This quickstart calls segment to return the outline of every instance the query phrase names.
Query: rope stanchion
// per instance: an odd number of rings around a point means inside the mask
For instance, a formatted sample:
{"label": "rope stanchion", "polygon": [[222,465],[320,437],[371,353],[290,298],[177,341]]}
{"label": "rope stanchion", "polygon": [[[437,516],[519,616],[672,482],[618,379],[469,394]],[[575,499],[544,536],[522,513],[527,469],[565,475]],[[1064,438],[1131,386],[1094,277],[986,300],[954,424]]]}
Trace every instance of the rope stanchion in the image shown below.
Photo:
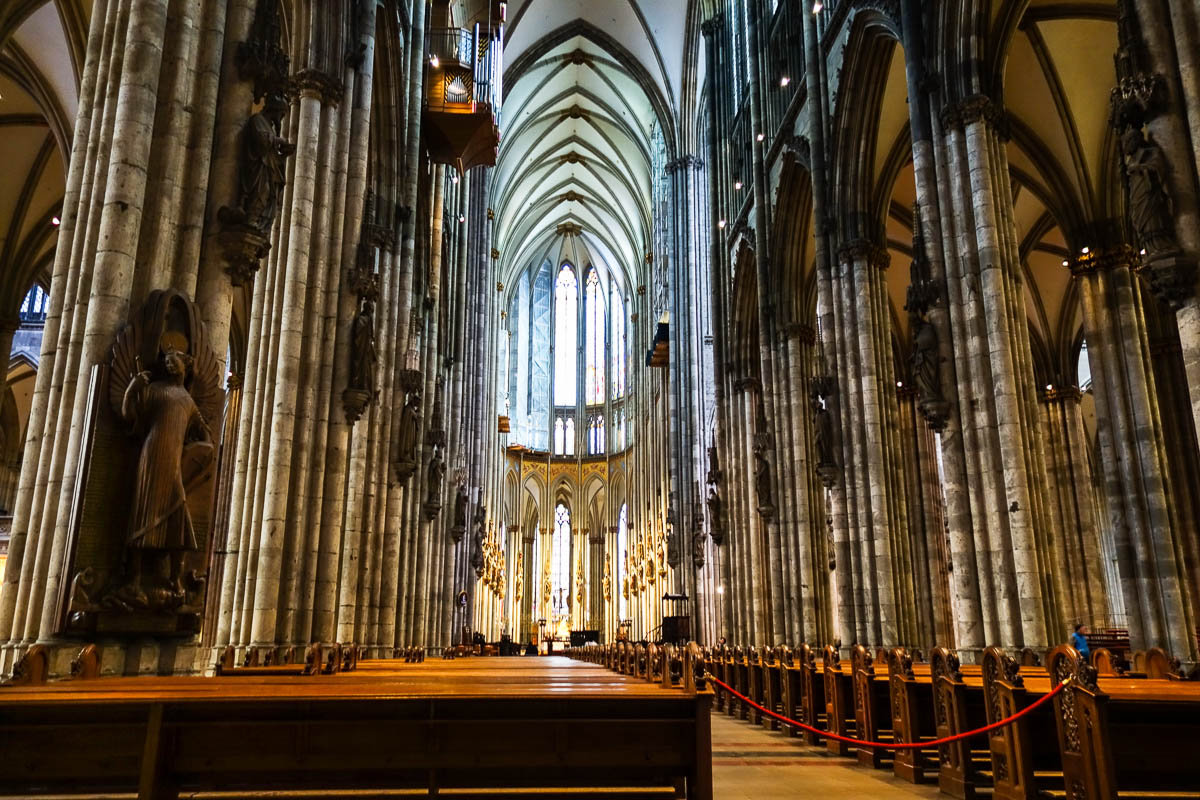
{"label": "rope stanchion", "polygon": [[705,673],[707,679],[734,696],[783,723],[809,731],[822,737],[851,744],[856,746],[897,750],[906,749],[927,749],[977,736],[1008,725],[1033,711],[1056,696],[1074,677],[1069,676],[1037,700],[1009,717],[983,727],[930,741],[907,743],[890,743],[866,741],[831,733],[809,725],[790,719],[759,704],[709,673]]}

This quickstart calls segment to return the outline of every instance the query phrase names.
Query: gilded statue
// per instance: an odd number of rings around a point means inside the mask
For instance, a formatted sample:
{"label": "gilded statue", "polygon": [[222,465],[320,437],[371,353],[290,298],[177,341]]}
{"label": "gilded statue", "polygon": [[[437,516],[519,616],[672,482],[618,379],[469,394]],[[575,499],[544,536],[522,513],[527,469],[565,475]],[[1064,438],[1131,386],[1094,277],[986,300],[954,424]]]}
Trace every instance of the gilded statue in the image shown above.
{"label": "gilded statue", "polygon": [[188,504],[188,494],[208,477],[214,465],[215,448],[208,421],[219,419],[222,404],[221,369],[206,341],[206,333],[195,306],[178,291],[153,291],[140,313],[118,334],[113,350],[110,380],[110,403],[139,442],[123,554],[124,581],[101,602],[109,607],[125,610],[175,611],[188,603],[188,589],[196,590],[196,576],[185,586],[184,566],[186,554],[200,549]]}

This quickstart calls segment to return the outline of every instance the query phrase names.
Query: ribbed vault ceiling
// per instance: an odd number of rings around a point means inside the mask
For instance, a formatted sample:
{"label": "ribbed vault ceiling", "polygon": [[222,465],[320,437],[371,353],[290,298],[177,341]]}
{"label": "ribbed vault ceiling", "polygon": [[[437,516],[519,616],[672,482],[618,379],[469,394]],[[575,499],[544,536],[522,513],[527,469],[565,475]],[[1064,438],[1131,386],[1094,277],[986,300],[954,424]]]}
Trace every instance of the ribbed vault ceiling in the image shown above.
{"label": "ribbed vault ceiling", "polygon": [[684,45],[688,23],[688,0],[522,0],[510,2],[505,43],[506,76],[501,149],[492,187],[492,206],[496,213],[495,236],[506,279],[560,245],[563,232],[580,228],[590,254],[609,260],[606,266],[623,277],[627,289],[639,284],[637,276],[651,243],[651,129],[657,119],[672,147],[687,65]]}
{"label": "ribbed vault ceiling", "polygon": [[0,172],[0,317],[13,317],[25,291],[35,278],[46,281],[57,237],[50,219],[60,212],[73,124],[78,104],[78,82],[91,3],[72,0],[20,0],[0,6],[0,139],[3,143],[4,167]]}

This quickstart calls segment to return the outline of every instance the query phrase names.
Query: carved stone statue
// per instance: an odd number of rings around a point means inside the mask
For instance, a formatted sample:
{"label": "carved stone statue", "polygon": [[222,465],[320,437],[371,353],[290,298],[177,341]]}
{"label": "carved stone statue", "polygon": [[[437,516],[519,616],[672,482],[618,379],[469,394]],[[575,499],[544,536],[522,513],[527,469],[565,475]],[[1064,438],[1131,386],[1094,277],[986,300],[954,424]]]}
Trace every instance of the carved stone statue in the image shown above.
{"label": "carved stone statue", "polygon": [[468,493],[465,484],[460,484],[456,494],[452,530],[451,529],[453,543],[458,545],[466,531],[468,522],[467,516]]}
{"label": "carved stone statue", "polygon": [[400,420],[397,453],[397,469],[398,477],[402,480],[406,480],[416,469],[418,456],[417,449],[420,443],[419,433],[421,422],[421,399],[420,392],[414,389],[408,393],[408,397],[402,411]]}
{"label": "carved stone statue", "polygon": [[445,469],[445,464],[439,448],[435,447],[426,473],[427,487],[424,508],[426,519],[431,521],[437,517],[442,505],[441,495]]}
{"label": "carved stone statue", "polygon": [[376,391],[376,381],[377,355],[375,338],[374,303],[370,298],[363,298],[360,303],[360,308],[353,321],[352,334],[352,353],[350,383],[351,387],[369,392],[373,396]]}
{"label": "carved stone statue", "polygon": [[207,478],[213,466],[215,450],[207,420],[219,418],[221,411],[220,367],[207,344],[204,327],[193,304],[177,291],[153,291],[141,312],[118,336],[114,345],[109,400],[140,442],[125,539],[123,583],[100,601],[107,607],[125,611],[137,610],[174,611],[188,603],[188,589],[196,590],[194,575],[191,587],[184,582],[185,554],[200,549],[187,501],[192,488]]}
{"label": "carved stone statue", "polygon": [[913,350],[911,358],[912,375],[922,401],[941,400],[939,338],[935,326],[919,314],[910,311],[910,323],[912,327],[913,343]]}
{"label": "carved stone statue", "polygon": [[818,467],[826,466],[835,464],[832,415],[819,396],[815,392],[811,399],[812,408],[814,417],[814,445],[817,457]]}
{"label": "carved stone statue", "polygon": [[262,111],[250,117],[242,131],[241,154],[241,217],[243,222],[263,234],[269,232],[279,208],[286,179],[286,159],[295,152],[295,145],[287,141],[279,135],[282,119],[288,109],[287,99],[281,94],[272,92],[266,96]]}
{"label": "carved stone statue", "polygon": [[769,519],[774,515],[775,509],[772,489],[769,463],[762,448],[756,448],[754,452],[754,474],[757,502],[757,509],[762,517]]}
{"label": "carved stone statue", "polygon": [[721,545],[724,540],[724,526],[723,503],[717,485],[710,485],[709,492],[706,502],[708,507],[710,530],[710,535],[716,545]]}
{"label": "carved stone statue", "polygon": [[691,538],[693,566],[697,569],[702,569],[705,563],[705,548],[704,533],[699,513],[694,518],[693,528]]}
{"label": "carved stone statue", "polygon": [[1122,137],[1122,147],[1124,167],[1127,178],[1127,201],[1129,218],[1140,244],[1147,252],[1147,258],[1151,260],[1158,254],[1177,250],[1171,199],[1166,178],[1168,170],[1165,158],[1160,147],[1146,138],[1141,129],[1135,127],[1128,130]]}

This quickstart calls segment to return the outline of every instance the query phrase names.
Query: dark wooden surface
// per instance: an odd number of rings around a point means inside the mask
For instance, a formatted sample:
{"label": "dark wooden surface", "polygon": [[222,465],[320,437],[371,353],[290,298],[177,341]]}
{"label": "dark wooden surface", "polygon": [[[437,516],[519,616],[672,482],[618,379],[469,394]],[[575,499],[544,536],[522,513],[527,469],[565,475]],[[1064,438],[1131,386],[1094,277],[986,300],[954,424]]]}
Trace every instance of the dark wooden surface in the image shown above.
{"label": "dark wooden surface", "polygon": [[473,658],[434,662],[360,661],[355,670],[319,677],[276,673],[217,678],[103,678],[0,689],[0,794],[21,795],[136,790],[144,798],[176,797],[180,791],[221,788],[229,790],[580,787],[660,787],[694,798],[711,798],[711,745],[708,738],[709,694],[669,688],[561,657],[545,658]]}

